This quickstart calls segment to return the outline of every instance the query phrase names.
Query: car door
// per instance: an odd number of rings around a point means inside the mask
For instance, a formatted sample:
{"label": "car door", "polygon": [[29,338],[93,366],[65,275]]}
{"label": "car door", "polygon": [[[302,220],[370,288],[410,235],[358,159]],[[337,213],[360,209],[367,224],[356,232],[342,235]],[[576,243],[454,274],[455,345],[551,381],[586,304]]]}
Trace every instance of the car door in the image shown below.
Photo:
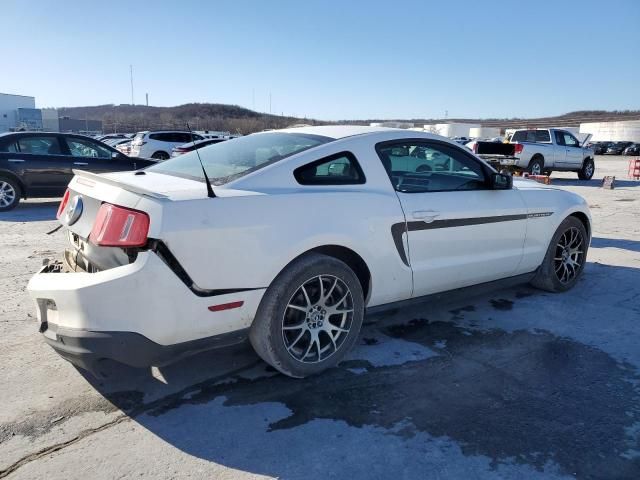
{"label": "car door", "polygon": [[61,143],[58,134],[37,134],[27,133],[17,135],[17,152],[12,153],[8,161],[14,163],[17,170],[20,171],[27,190],[28,195],[49,196],[54,196],[62,194],[72,177],[71,166],[71,160],[65,153],[65,146]]}
{"label": "car door", "polygon": [[405,231],[399,230],[406,239],[406,259],[413,271],[414,285],[412,294],[416,297],[516,275],[522,257],[527,221],[527,209],[517,190],[491,190],[488,186],[488,176],[491,170],[478,159],[456,146],[440,141],[405,140],[381,143],[377,147],[378,153],[389,174],[406,217]]}
{"label": "car door", "polygon": [[86,170],[95,173],[101,173],[117,171],[134,170],[133,162],[127,157],[109,148],[100,142],[85,137],[77,136],[65,136],[64,139],[68,148],[69,153],[72,158],[72,167],[75,169]]}
{"label": "car door", "polygon": [[567,168],[574,169],[578,169],[582,166],[583,160],[583,151],[580,146],[580,142],[570,133],[565,131],[559,131],[563,138],[566,154],[565,160]]}

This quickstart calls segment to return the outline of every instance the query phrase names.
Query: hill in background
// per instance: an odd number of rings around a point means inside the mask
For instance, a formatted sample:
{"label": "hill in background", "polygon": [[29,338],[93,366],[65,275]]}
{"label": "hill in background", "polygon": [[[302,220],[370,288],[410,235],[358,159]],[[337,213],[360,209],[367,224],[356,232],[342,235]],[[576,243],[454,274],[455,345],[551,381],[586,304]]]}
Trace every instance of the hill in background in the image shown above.
{"label": "hill in background", "polygon": [[58,116],[78,119],[99,120],[103,121],[103,129],[104,133],[123,132],[134,132],[146,130],[172,129],[185,130],[188,122],[191,130],[210,130],[246,134],[267,129],[273,129],[284,128],[293,124],[304,123],[310,124],[327,123],[304,119],[260,113],[238,106],[234,105],[199,103],[193,103],[172,107],[160,107],[137,105],[105,105],[81,107],[64,107],[58,109]]}
{"label": "hill in background", "polygon": [[[380,122],[388,119],[349,120],[334,122],[267,114],[258,112],[234,105],[199,103],[192,103],[173,107],[158,107],[138,105],[107,105],[80,107],[66,107],[57,109],[60,117],[65,116],[78,119],[102,120],[104,133],[165,129],[186,129],[187,122],[193,130],[212,130],[246,134],[267,129],[283,128],[296,124],[320,125],[325,124],[362,124],[367,125],[372,122]],[[579,126],[579,123],[630,120],[640,120],[640,110],[612,111],[592,111],[586,110],[573,112],[558,116],[535,118],[483,119],[461,118],[435,119],[393,119],[398,121],[411,122],[420,127],[425,124],[455,122],[480,124],[484,126],[503,127],[560,127]]]}

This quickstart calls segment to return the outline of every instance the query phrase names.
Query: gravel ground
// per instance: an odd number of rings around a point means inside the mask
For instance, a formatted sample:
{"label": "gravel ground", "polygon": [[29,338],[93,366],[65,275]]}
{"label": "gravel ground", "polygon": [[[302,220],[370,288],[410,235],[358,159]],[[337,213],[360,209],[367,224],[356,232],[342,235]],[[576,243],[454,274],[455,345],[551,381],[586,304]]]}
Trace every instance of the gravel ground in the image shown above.
{"label": "gravel ground", "polygon": [[558,296],[523,287],[468,295],[367,319],[359,344],[347,362],[319,377],[296,381],[274,373],[245,345],[208,352],[167,367],[146,371],[110,366],[107,378],[97,380],[72,367],[45,345],[38,334],[34,309],[25,291],[28,280],[46,258],[54,258],[65,246],[61,233],[45,234],[54,228],[57,201],[28,201],[0,219],[0,478],[233,478],[514,478],[640,478],[640,182],[626,179],[626,159],[597,158],[596,178],[614,174],[620,179],[616,190],[601,190],[599,180],[579,182],[574,174],[555,174],[553,182],[588,198],[594,220],[593,239],[584,276],[574,290]]}

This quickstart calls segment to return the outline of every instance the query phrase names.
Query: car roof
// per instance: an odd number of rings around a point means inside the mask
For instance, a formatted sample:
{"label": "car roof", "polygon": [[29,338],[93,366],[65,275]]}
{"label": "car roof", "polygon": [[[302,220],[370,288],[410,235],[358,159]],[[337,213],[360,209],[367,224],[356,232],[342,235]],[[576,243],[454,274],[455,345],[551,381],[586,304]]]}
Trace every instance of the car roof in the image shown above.
{"label": "car roof", "polygon": [[318,135],[335,139],[335,140],[352,136],[380,132],[406,131],[406,130],[383,127],[360,126],[354,125],[329,125],[325,126],[310,126],[289,128],[275,131],[286,133],[298,133]]}

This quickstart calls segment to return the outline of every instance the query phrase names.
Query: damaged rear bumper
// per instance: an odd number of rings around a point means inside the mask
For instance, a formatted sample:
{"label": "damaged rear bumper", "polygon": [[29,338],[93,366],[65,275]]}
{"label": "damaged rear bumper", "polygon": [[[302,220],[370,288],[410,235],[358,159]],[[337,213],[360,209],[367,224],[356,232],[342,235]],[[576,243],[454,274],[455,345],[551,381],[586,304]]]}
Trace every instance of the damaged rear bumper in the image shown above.
{"label": "damaged rear bumper", "polygon": [[[75,269],[74,256],[65,255],[64,263],[54,262],[44,267],[31,279],[27,288],[31,297],[35,300],[40,329],[47,343],[65,358],[78,366],[93,371],[97,361],[106,358],[136,367],[161,365],[195,352],[240,342],[245,339],[265,289],[237,290],[222,290],[206,297],[198,296],[182,281],[155,252],[146,251],[139,253],[133,263],[110,269],[91,273]],[[217,309],[213,306],[237,304],[233,309]]]}
{"label": "damaged rear bumper", "polygon": [[85,369],[97,376],[99,375],[99,362],[105,359],[113,360],[133,367],[147,367],[153,365],[163,365],[202,351],[238,344],[247,339],[248,329],[247,329],[171,345],[161,345],[138,333],[132,332],[101,332],[59,327],[54,324],[42,324],[41,331],[46,343],[65,359],[78,367]]}

